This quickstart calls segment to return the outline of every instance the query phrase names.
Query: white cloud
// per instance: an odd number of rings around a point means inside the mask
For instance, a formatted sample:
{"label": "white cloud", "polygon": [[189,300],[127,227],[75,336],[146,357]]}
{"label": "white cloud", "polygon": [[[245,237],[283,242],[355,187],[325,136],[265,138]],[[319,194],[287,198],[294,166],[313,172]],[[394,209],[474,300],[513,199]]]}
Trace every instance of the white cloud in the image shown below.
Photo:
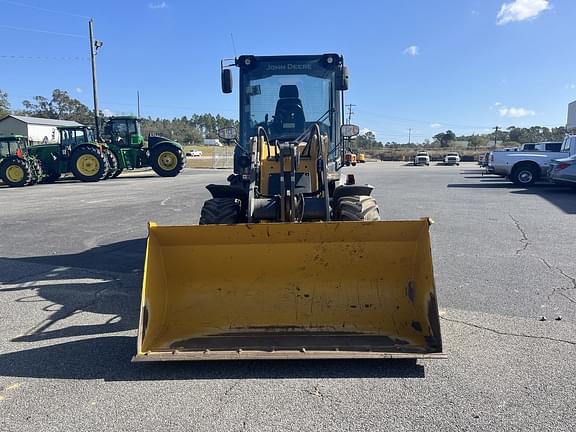
{"label": "white cloud", "polygon": [[497,24],[502,25],[516,21],[521,21],[534,19],[543,12],[550,9],[550,0],[515,0],[511,2],[502,4],[501,8],[497,16]]}
{"label": "white cloud", "polygon": [[103,109],[102,112],[106,117],[114,116],[116,114],[113,111],[107,108],[105,109]]}
{"label": "white cloud", "polygon": [[83,93],[83,92],[82,88],[78,87],[75,88],[77,89],[75,89],[77,93]]}
{"label": "white cloud", "polygon": [[570,84],[566,84],[565,87],[567,89],[576,89],[576,84],[572,83],[568,83]]}
{"label": "white cloud", "polygon": [[440,123],[433,123],[429,125],[431,126],[429,127],[434,128],[438,128],[442,126]]}
{"label": "white cloud", "polygon": [[150,2],[148,5],[149,9],[164,9],[168,7],[167,3],[164,1],[160,2],[162,3],[158,3]]}
{"label": "white cloud", "polygon": [[523,108],[507,107],[503,106],[499,111],[501,117],[519,118],[537,115],[535,111]]}
{"label": "white cloud", "polygon": [[416,56],[420,54],[420,49],[418,46],[414,45],[408,47],[402,52],[406,55],[412,56]]}
{"label": "white cloud", "polygon": [[367,128],[362,128],[360,131],[360,135],[364,135],[369,132],[374,133],[373,131]]}

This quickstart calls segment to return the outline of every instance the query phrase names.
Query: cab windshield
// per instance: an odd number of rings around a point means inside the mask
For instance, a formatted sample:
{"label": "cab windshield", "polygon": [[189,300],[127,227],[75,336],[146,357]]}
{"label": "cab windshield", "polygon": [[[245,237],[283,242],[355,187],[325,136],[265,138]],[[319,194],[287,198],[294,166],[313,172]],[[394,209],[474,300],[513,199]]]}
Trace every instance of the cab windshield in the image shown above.
{"label": "cab windshield", "polygon": [[333,143],[333,117],[332,112],[334,91],[333,87],[334,71],[325,69],[316,63],[309,63],[299,64],[300,68],[291,69],[286,66],[295,66],[291,63],[269,63],[263,62],[253,69],[244,71],[243,92],[242,99],[241,124],[244,128],[241,132],[243,142],[247,143],[250,137],[256,135],[259,125],[267,131],[270,139],[283,141],[296,139],[317,121],[320,125],[321,132],[329,137]]}

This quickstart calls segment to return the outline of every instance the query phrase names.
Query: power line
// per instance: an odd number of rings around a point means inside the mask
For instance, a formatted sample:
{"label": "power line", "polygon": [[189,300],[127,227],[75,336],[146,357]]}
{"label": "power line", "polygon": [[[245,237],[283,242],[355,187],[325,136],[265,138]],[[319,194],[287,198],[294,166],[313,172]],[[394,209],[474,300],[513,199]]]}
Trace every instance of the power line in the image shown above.
{"label": "power line", "polygon": [[42,11],[46,12],[66,15],[85,19],[89,19],[89,17],[77,14],[62,11],[58,11],[44,8],[36,6],[18,2],[16,2],[9,0],[0,0],[0,2],[13,5]]}
{"label": "power line", "polygon": [[90,60],[86,57],[79,57],[77,56],[73,57],[67,56],[69,57],[49,56],[33,56],[11,55],[0,55],[0,58],[5,59],[29,60],[46,60],[69,61],[74,61],[81,60],[79,61]]}
{"label": "power line", "polygon": [[25,31],[41,33],[46,34],[50,34],[62,36],[80,38],[85,39],[86,37],[87,36],[77,34],[73,34],[57,32],[49,31],[47,30],[33,29],[17,27],[2,25],[0,25],[0,28],[11,29],[9,30]]}

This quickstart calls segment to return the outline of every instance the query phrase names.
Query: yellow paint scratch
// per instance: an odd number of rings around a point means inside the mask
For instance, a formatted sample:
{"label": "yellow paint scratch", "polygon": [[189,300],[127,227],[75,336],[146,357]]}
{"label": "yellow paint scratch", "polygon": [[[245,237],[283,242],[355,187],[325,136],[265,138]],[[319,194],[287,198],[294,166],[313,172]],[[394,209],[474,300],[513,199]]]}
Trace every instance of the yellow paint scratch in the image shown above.
{"label": "yellow paint scratch", "polygon": [[5,387],[4,391],[5,390],[6,391],[15,390],[21,387],[21,383],[15,383]]}

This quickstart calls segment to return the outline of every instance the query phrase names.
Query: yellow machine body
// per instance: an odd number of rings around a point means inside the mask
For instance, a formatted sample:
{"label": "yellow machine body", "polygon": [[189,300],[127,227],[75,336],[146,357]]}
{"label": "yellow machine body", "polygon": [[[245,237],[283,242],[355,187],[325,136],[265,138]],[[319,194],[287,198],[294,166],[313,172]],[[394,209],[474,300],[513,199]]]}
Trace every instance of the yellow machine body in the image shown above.
{"label": "yellow machine body", "polygon": [[287,223],[186,226],[160,226],[150,223],[145,265],[137,353],[133,361],[176,360],[344,358],[443,358],[429,237],[429,219],[411,221]]}

